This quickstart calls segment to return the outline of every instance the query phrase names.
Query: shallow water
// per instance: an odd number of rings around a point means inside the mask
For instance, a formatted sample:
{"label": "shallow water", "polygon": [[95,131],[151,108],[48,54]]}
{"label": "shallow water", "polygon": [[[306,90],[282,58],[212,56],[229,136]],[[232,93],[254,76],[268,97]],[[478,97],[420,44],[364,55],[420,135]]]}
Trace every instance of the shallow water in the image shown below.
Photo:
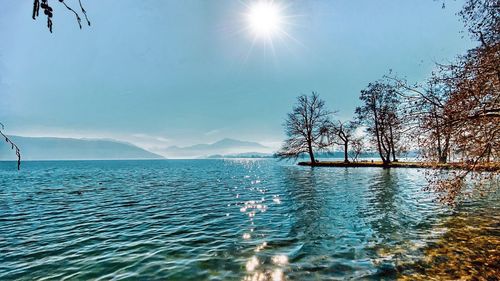
{"label": "shallow water", "polygon": [[[198,160],[25,162],[19,173],[11,163],[0,162],[0,280],[111,280],[308,280],[339,279],[390,280],[415,276],[425,278],[427,274],[437,274],[431,269],[443,263],[434,262],[430,255],[456,236],[452,232],[464,227],[463,219],[478,216],[485,220],[483,224],[476,225],[474,237],[486,237],[495,257],[498,252],[498,196],[494,195],[477,203],[467,203],[453,211],[433,201],[433,194],[421,190],[426,184],[422,171],[415,169],[343,168],[317,168],[301,167],[268,159],[264,160]],[[465,271],[492,267],[473,261]]]}

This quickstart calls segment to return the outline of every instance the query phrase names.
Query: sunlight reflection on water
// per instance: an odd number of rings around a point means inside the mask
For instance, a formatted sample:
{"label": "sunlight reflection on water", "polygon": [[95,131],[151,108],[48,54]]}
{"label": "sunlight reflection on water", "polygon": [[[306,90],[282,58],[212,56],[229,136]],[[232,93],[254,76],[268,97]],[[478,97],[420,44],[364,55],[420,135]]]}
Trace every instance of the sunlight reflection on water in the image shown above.
{"label": "sunlight reflection on water", "polygon": [[[433,268],[436,257],[446,252],[440,245],[465,233],[470,237],[483,234],[492,243],[498,243],[498,225],[491,225],[491,219],[498,219],[498,196],[484,201],[481,205],[467,204],[455,212],[433,202],[433,195],[422,191],[425,184],[422,172],[414,169],[383,170],[375,168],[337,169],[300,167],[272,160],[167,160],[163,161],[111,161],[27,162],[20,173],[0,163],[0,252],[0,280],[33,279],[59,280],[64,277],[71,279],[115,279],[138,278],[152,280],[310,280],[357,278],[372,280],[389,279],[408,276],[423,276]],[[481,210],[482,224],[464,223],[460,218],[464,213],[471,216]],[[464,231],[454,231],[455,225]],[[427,264],[418,263],[430,258]]]}

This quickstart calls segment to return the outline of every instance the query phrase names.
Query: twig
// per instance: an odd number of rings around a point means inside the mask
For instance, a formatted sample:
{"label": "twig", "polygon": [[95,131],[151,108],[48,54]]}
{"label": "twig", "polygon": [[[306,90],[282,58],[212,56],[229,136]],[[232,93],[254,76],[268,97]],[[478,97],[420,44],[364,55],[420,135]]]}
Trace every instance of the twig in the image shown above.
{"label": "twig", "polygon": [[87,16],[86,10],[84,9],[82,4],[81,1],[82,0],[79,0],[79,4],[83,14],[84,14],[86,20],[88,24],[88,26],[91,26],[91,24]]}
{"label": "twig", "polygon": [[62,0],[59,1],[69,10],[75,14],[78,24],[80,28],[81,29],[82,29],[81,20],[81,19],[76,11],[75,11],[70,7]]}
{"label": "twig", "polygon": [[0,124],[0,135],[4,137],[6,142],[10,144],[11,145],[11,149],[15,149],[17,158],[17,169],[20,170],[21,160],[21,156],[19,147],[13,142],[11,141],[9,137],[5,135],[2,131],[4,128],[4,126],[1,122]]}

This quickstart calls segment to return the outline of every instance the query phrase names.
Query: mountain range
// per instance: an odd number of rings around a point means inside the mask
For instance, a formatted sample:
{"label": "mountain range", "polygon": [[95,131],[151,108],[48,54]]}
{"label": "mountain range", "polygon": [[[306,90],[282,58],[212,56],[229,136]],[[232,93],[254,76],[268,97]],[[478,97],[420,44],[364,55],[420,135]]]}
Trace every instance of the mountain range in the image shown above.
{"label": "mountain range", "polygon": [[[11,139],[18,145],[21,150],[22,159],[27,160],[95,160],[128,159],[163,159],[164,157],[131,144],[114,140],[94,139],[80,139],[66,138],[44,137],[32,137],[10,136]],[[16,156],[14,152],[10,150],[10,146],[6,144],[0,145],[0,160],[14,160]]]}
{"label": "mountain range", "polygon": [[[159,150],[157,148],[154,153],[130,143],[109,139],[83,139],[48,137],[33,137],[11,136],[9,137],[20,147],[23,160],[99,160],[142,159],[185,158],[269,158],[273,157],[274,153],[273,149],[256,142],[243,141],[226,138],[210,144],[198,144],[184,147],[174,146]],[[17,155],[10,149],[10,145],[0,143],[0,160],[15,160]],[[316,158],[343,158],[343,152],[339,151],[331,152],[320,152],[316,153]],[[360,158],[377,158],[378,154],[374,152],[365,152],[360,155]],[[403,157],[416,157],[417,152],[409,152]],[[300,158],[307,159],[308,155],[304,154]]]}
{"label": "mountain range", "polygon": [[[174,146],[152,152],[129,143],[110,139],[82,139],[50,137],[37,137],[11,136],[9,137],[20,147],[23,160],[85,160],[142,159],[162,159],[166,157],[171,158],[223,158],[229,156],[243,158],[247,157],[268,156],[272,154],[272,149],[256,142],[242,141],[228,138],[209,144],[198,144],[184,147]],[[14,152],[10,150],[10,145],[0,145],[0,160],[14,160],[16,156]]]}
{"label": "mountain range", "polygon": [[243,141],[227,138],[210,144],[200,144],[182,147],[176,146],[171,146],[161,151],[161,154],[169,158],[206,158],[215,155],[230,155],[246,153],[258,154],[259,153],[271,153],[272,149],[256,142]]}

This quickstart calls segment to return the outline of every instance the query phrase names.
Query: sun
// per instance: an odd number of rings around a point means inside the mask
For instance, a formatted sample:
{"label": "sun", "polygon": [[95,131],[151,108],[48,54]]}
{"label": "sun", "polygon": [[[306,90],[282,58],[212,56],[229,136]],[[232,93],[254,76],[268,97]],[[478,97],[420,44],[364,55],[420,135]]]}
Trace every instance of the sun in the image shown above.
{"label": "sun", "polygon": [[243,5],[244,11],[238,14],[238,28],[237,33],[244,33],[251,44],[244,60],[246,61],[255,48],[267,57],[271,55],[275,60],[277,52],[281,52],[285,47],[287,51],[292,51],[295,49],[294,45],[303,46],[303,44],[291,34],[300,26],[300,19],[304,15],[295,14],[296,9],[293,6],[293,1],[279,0],[240,0],[239,3]]}
{"label": "sun", "polygon": [[269,39],[283,31],[284,19],[282,12],[282,7],[276,3],[269,1],[262,0],[253,3],[249,6],[249,10],[247,14],[247,19],[249,28],[256,37],[263,37]]}

